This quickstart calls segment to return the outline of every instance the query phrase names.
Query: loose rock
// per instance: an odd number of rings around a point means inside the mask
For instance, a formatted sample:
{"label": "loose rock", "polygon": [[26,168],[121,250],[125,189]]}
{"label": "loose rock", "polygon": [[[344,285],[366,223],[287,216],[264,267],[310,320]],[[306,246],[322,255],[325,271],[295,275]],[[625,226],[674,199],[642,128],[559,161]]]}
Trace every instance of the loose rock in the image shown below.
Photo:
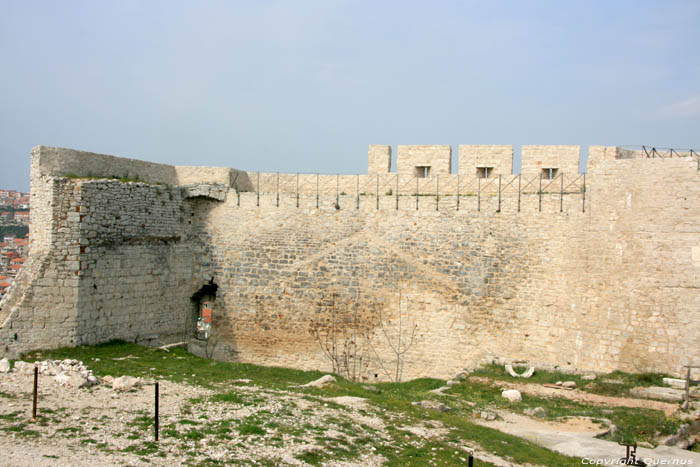
{"label": "loose rock", "polygon": [[443,403],[435,401],[427,400],[417,402],[413,402],[412,405],[421,407],[427,409],[434,410],[438,410],[442,412],[447,412],[451,410],[448,406]]}
{"label": "loose rock", "polygon": [[0,373],[6,373],[10,372],[10,363],[8,359],[4,358],[0,360]]}
{"label": "loose rock", "polygon": [[141,381],[137,378],[129,376],[123,376],[113,380],[112,385],[113,390],[120,392],[128,391],[132,389],[137,386]]}
{"label": "loose rock", "polygon": [[518,402],[522,400],[522,398],[521,394],[518,390],[512,389],[508,390],[504,390],[502,393],[502,397],[506,398],[507,399],[511,402]]}
{"label": "loose rock", "polygon": [[324,376],[316,380],[303,385],[300,386],[302,387],[323,387],[329,384],[336,382],[336,379],[331,375],[324,375]]}

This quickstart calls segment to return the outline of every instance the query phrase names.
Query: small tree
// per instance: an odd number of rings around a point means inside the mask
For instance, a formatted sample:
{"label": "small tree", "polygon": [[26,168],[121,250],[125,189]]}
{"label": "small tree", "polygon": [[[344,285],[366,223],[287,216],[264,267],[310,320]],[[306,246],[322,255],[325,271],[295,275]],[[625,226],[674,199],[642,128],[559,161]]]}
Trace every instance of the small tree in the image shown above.
{"label": "small tree", "polygon": [[395,361],[394,367],[389,370],[374,347],[370,345],[376,357],[377,362],[382,369],[393,382],[401,382],[404,363],[404,356],[414,344],[418,326],[414,318],[412,321],[409,316],[404,317],[402,310],[402,293],[399,289],[398,322],[393,326],[385,325],[381,310],[379,316],[381,330],[386,342],[394,355]]}
{"label": "small tree", "polygon": [[325,357],[331,362],[332,372],[354,381],[361,379],[369,363],[370,335],[370,327],[364,318],[367,310],[359,305],[359,291],[353,305],[340,300],[338,292],[333,292],[330,298],[330,302],[327,306],[322,299],[317,305],[329,308],[330,320],[326,325],[319,320],[311,322],[310,330],[312,335],[319,345]]}

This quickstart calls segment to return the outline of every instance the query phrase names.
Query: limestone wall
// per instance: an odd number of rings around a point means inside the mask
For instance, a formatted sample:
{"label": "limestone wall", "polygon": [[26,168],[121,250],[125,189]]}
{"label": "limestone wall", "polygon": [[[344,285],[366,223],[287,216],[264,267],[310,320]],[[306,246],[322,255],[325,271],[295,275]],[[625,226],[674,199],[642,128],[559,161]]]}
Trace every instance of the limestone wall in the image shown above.
{"label": "limestone wall", "polygon": [[389,173],[391,169],[391,147],[387,145],[370,145],[368,152],[368,174],[380,174]]}
{"label": "limestone wall", "polygon": [[463,175],[474,176],[478,167],[486,167],[493,168],[492,174],[497,174],[508,175],[513,173],[513,145],[459,145],[459,173]]}
{"label": "limestone wall", "polygon": [[579,173],[580,146],[546,145],[523,145],[521,151],[522,162],[521,171],[524,175],[535,175],[540,173],[543,168],[556,168],[559,172],[573,177]]}
{"label": "limestone wall", "polygon": [[[35,348],[96,343],[118,338],[142,342],[159,342],[183,338],[192,319],[193,311],[190,296],[211,277],[207,275],[206,251],[191,234],[192,206],[197,202],[195,196],[211,195],[211,190],[195,191],[193,186],[186,188],[140,183],[123,183],[116,180],[67,178],[54,175],[69,169],[76,176],[100,176],[93,169],[95,159],[130,173],[165,181],[163,174],[175,174],[174,167],[145,163],[131,165],[130,160],[55,148],[38,147],[32,151],[32,213],[30,254],[20,276],[0,305],[0,354],[14,355]],[[77,164],[83,161],[83,172]]]}
{"label": "limestone wall", "polygon": [[451,146],[447,145],[399,145],[397,149],[397,173],[416,177],[416,167],[430,167],[429,175],[445,175],[451,173]]}
{"label": "limestone wall", "polygon": [[624,157],[617,148],[593,147],[585,186],[554,187],[542,193],[524,177],[507,175],[484,181],[469,176],[443,175],[417,180],[407,175],[324,176],[261,174],[245,174],[253,191],[242,191],[230,178],[232,171],[172,168],[186,187],[63,178],[42,167],[43,149],[35,151],[32,161],[32,245],[28,264],[0,306],[0,353],[13,355],[31,348],[98,342],[114,338],[153,342],[192,336],[193,304],[190,299],[206,283],[216,284],[213,321],[216,357],[271,365],[331,369],[320,347],[330,331],[366,344],[360,369],[368,380],[386,380],[396,362],[386,336],[396,340],[400,316],[403,332],[416,326],[414,341],[402,362],[403,379],[424,376],[447,377],[485,360],[527,360],[536,364],[591,371],[657,371],[678,374],[683,364],[700,361],[700,348],[694,343],[700,327],[700,183],[697,160],[690,158],[656,159]]}
{"label": "limestone wall", "polygon": [[[435,198],[421,197],[418,211],[413,197],[400,197],[398,211],[393,197],[382,198],[379,210],[372,202],[356,208],[353,196],[341,196],[336,209],[334,198],[324,199],[316,210],[314,197],[302,197],[298,209],[295,196],[269,194],[244,194],[236,204],[231,197],[200,218],[202,231],[209,232],[220,287],[219,356],[253,362],[307,368],[328,366],[311,331],[318,323],[330,327],[332,310],[343,313],[343,323],[352,323],[353,303],[360,303],[371,338],[384,363],[391,365],[391,355],[378,321],[396,325],[400,295],[403,311],[419,325],[415,344],[406,356],[404,377],[447,376],[484,359],[527,360],[538,364],[599,371],[611,370],[680,372],[682,364],[700,359],[700,351],[692,343],[700,318],[697,292],[698,277],[692,251],[700,251],[700,209],[694,201],[700,185],[695,160],[610,159],[601,161],[589,176],[588,205],[583,213],[581,196],[566,196],[563,209],[557,194],[545,196],[540,212],[538,193],[523,193],[519,213],[515,197],[505,198],[498,213],[494,196],[482,198],[481,211],[477,211],[474,197],[465,197],[458,212],[454,198],[445,200],[438,211]],[[367,378],[387,379],[376,357],[367,369]],[[675,188],[647,190],[649,186]]]}

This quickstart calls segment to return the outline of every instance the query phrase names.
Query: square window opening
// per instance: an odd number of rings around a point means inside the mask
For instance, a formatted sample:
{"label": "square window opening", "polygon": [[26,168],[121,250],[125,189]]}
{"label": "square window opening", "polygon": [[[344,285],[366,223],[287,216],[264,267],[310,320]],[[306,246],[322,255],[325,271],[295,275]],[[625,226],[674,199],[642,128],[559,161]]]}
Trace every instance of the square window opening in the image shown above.
{"label": "square window opening", "polygon": [[477,167],[476,169],[477,177],[479,178],[486,179],[490,177],[493,173],[494,169],[493,167]]}
{"label": "square window opening", "polygon": [[419,178],[427,178],[430,176],[430,172],[431,166],[416,166],[416,177]]}
{"label": "square window opening", "polygon": [[541,174],[541,178],[545,180],[552,180],[557,177],[558,173],[558,168],[543,168]]}

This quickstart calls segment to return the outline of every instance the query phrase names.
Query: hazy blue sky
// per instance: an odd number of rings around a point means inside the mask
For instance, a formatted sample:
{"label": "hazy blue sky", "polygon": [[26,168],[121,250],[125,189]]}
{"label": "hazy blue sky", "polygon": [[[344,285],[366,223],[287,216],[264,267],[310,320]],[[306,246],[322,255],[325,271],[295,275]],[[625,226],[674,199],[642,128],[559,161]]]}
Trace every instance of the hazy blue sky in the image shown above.
{"label": "hazy blue sky", "polygon": [[29,150],[40,143],[183,165],[212,165],[264,171],[340,173],[365,172],[367,144],[452,144],[454,153],[458,144],[557,144],[652,145],[700,149],[700,1],[486,1],[475,2],[405,1],[220,1],[2,1],[0,7],[0,187],[28,190]]}

